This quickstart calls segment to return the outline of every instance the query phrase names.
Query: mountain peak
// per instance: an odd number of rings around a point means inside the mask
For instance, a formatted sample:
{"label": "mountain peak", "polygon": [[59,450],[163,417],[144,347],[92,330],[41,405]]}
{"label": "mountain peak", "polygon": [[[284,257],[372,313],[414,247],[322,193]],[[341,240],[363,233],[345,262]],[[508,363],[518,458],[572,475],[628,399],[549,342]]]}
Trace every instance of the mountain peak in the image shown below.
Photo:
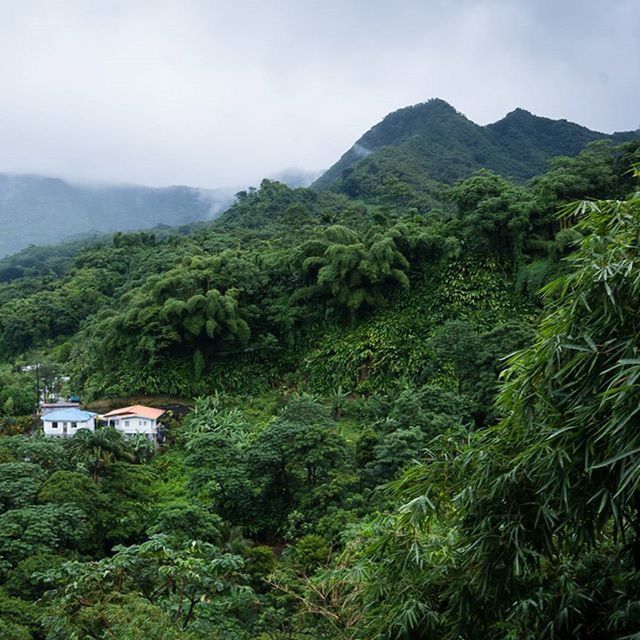
{"label": "mountain peak", "polygon": [[377,124],[364,134],[356,143],[363,147],[373,150],[382,146],[399,144],[407,138],[423,132],[425,127],[429,128],[442,119],[453,117],[465,117],[457,112],[455,108],[445,101],[438,98],[434,98],[425,102],[395,110],[384,117],[382,121]]}
{"label": "mountain peak", "polygon": [[529,111],[525,109],[520,107],[516,107],[516,108],[506,114],[503,119],[511,119],[527,117],[537,117]]}
{"label": "mountain peak", "polygon": [[319,178],[313,185],[320,187],[327,186],[334,180],[339,178],[344,171],[357,162],[366,158],[383,147],[399,147],[410,142],[431,137],[444,138],[448,130],[468,126],[477,127],[445,100],[438,98],[433,98],[424,102],[401,108],[390,113],[358,139],[339,161]]}
{"label": "mountain peak", "polygon": [[[576,155],[590,142],[600,139],[611,139],[619,142],[638,138],[637,132],[624,132],[607,135],[565,120],[556,120],[536,115],[521,107],[515,108],[497,122],[484,126],[472,122],[443,99],[433,98],[425,102],[399,109],[390,113],[368,131],[324,174],[314,184],[317,188],[329,187],[362,196],[364,183],[375,185],[376,176],[381,172],[402,170],[403,179],[417,183],[426,179],[446,183],[469,176],[478,169],[487,168],[513,180],[524,181],[545,170],[549,159],[559,155]],[[351,175],[354,170],[359,176]],[[382,162],[388,168],[382,169]]]}
{"label": "mountain peak", "polygon": [[420,103],[406,107],[403,109],[399,109],[399,111],[406,109],[421,110],[426,112],[443,111],[447,111],[453,113],[458,113],[456,109],[449,103],[443,99],[435,97]]}

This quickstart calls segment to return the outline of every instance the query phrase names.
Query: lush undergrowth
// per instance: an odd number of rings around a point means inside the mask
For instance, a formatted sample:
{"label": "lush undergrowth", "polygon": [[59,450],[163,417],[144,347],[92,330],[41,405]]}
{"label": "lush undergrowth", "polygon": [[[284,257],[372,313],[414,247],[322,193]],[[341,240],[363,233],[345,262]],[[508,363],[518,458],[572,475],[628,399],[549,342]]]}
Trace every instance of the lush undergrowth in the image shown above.
{"label": "lush undergrowth", "polygon": [[448,375],[455,363],[439,345],[445,340],[462,340],[466,337],[459,333],[455,336],[447,334],[462,330],[469,337],[485,333],[511,322],[530,323],[536,314],[535,306],[515,293],[506,272],[491,259],[477,260],[460,259],[417,275],[410,292],[402,293],[394,297],[388,307],[352,328],[341,327],[325,332],[318,346],[305,355],[301,376],[311,390],[326,393],[339,387],[361,393],[384,391],[399,380],[430,382],[441,382],[444,386],[459,385],[455,373]]}
{"label": "lush undergrowth", "polygon": [[[315,190],[294,190],[266,180],[260,190],[244,193],[219,221],[179,235],[119,234],[110,241],[25,253],[0,264],[0,640],[137,640],[470,639],[610,639],[635,636],[640,628],[638,485],[638,197],[628,171],[635,149],[597,145],[576,158],[557,160],[548,173],[522,186],[484,171],[452,186],[441,185],[440,206],[429,195],[393,206]],[[122,404],[191,405],[189,414],[164,417],[167,430],[160,450],[143,438],[125,439],[109,427],[60,441],[31,435],[36,377],[44,395],[79,391],[88,405],[101,411]],[[605,195],[623,199],[568,206],[568,199]],[[388,192],[383,200],[393,203],[399,185],[388,179]]]}

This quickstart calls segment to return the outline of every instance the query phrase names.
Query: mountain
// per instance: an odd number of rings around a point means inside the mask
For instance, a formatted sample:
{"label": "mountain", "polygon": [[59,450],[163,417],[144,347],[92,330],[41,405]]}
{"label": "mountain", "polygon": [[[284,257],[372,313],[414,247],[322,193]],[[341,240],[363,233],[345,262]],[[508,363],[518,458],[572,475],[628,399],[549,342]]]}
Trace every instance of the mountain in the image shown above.
{"label": "mountain", "polygon": [[375,195],[375,184],[391,175],[412,186],[433,186],[437,183],[449,183],[469,175],[478,169],[487,168],[510,179],[521,182],[543,172],[550,158],[561,155],[575,155],[593,140],[608,139],[618,143],[640,138],[640,131],[607,134],[591,130],[565,120],[554,120],[534,115],[523,109],[516,109],[497,122],[484,126],[474,123],[442,99],[433,99],[426,102],[394,111],[364,134],[339,160],[314,183],[315,187],[342,191],[352,196]]}
{"label": "mountain", "polygon": [[162,188],[122,185],[93,186],[73,184],[60,179],[41,176],[0,174],[0,257],[33,244],[42,245],[97,232],[123,231],[150,228],[159,224],[180,225],[213,217],[232,202],[233,194],[228,190],[206,190],[180,186]]}

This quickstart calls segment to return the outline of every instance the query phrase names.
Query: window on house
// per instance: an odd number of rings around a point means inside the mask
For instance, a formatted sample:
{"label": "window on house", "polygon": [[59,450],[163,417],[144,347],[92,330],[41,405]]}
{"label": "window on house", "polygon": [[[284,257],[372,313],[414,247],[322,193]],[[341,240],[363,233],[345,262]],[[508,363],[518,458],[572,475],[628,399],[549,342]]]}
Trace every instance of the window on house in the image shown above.
{"label": "window on house", "polygon": [[129,425],[130,420],[129,422],[129,420],[125,420],[124,423],[125,427],[128,427]]}
{"label": "window on house", "polygon": [[51,428],[56,429],[58,428],[58,423],[56,422],[51,422]]}
{"label": "window on house", "polygon": [[77,422],[72,422],[71,425],[72,428],[75,429],[77,428]]}
{"label": "window on house", "polygon": [[143,425],[143,421],[141,420],[138,421],[139,426],[142,426]]}

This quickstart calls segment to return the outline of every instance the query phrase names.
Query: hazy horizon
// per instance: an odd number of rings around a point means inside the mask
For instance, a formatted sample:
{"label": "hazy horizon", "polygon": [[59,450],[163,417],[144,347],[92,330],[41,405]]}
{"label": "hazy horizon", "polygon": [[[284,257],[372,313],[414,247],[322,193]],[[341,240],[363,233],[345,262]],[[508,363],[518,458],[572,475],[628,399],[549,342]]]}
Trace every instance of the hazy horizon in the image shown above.
{"label": "hazy horizon", "polygon": [[6,93],[0,111],[0,172],[51,176],[82,184],[187,185],[206,189],[242,187],[288,171],[318,172],[331,166],[364,132],[391,111],[435,97],[442,98],[479,125],[495,121],[518,106],[548,118],[563,118],[605,133],[639,128],[640,110],[639,73],[634,62],[640,58],[640,5],[633,0],[572,2],[462,1],[453,6],[443,1],[390,3],[360,0],[301,4],[286,0],[262,3],[148,1],[92,3],[26,1],[22,3],[0,2],[1,65]]}

